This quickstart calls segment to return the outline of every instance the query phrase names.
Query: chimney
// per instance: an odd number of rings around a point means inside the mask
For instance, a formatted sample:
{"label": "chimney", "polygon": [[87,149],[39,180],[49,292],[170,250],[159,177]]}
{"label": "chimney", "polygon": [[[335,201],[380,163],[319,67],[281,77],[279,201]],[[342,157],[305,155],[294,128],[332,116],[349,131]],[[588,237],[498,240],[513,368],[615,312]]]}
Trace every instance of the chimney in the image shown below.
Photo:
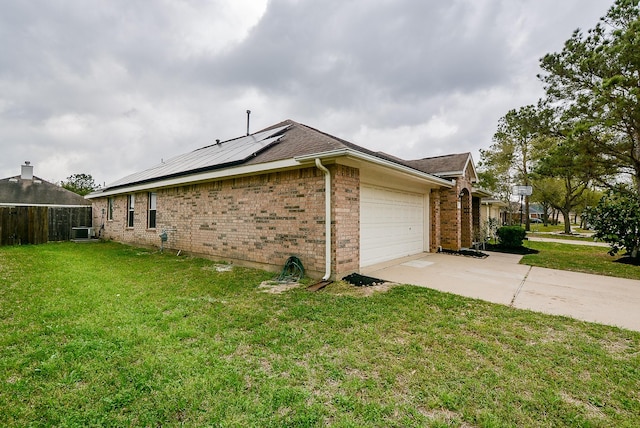
{"label": "chimney", "polygon": [[30,165],[30,161],[25,161],[25,165],[21,165],[21,179],[24,180],[33,180],[33,167],[34,166]]}

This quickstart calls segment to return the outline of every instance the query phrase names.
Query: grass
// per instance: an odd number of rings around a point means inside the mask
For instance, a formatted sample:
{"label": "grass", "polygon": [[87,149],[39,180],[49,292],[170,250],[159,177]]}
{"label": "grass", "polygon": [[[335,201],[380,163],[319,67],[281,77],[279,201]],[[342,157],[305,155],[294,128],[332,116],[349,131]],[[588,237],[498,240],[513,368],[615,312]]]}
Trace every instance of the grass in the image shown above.
{"label": "grass", "polygon": [[399,286],[368,296],[371,291],[336,283],[315,294],[299,288],[276,294],[262,292],[258,285],[274,275],[261,271],[234,267],[231,271],[218,272],[213,261],[157,253],[110,243],[83,245],[65,243],[0,248],[0,426],[188,426],[395,427],[427,426],[438,427],[579,426],[589,427],[636,426],[640,425],[640,333],[515,309],[412,286]]}
{"label": "grass", "polygon": [[619,262],[624,256],[609,256],[607,247],[601,247],[581,245],[571,245],[569,241],[565,243],[559,243],[532,241],[525,241],[525,247],[540,251],[536,254],[524,255],[520,263],[527,265],[601,275],[640,280],[640,266],[627,264]]}

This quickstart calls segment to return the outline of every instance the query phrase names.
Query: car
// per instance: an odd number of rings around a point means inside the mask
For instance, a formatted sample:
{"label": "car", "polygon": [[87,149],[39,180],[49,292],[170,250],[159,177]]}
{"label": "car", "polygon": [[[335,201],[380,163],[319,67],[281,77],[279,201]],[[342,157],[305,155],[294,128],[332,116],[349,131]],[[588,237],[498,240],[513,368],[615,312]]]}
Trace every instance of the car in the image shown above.
{"label": "car", "polygon": [[529,219],[530,223],[543,223],[542,219],[538,218],[531,218]]}

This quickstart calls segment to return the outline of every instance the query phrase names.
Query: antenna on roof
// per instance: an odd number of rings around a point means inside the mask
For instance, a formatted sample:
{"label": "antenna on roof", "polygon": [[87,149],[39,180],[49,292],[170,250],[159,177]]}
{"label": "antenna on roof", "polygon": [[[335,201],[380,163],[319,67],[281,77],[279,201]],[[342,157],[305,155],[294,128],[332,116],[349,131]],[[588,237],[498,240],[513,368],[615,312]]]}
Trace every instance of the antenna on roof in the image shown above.
{"label": "antenna on roof", "polygon": [[250,135],[250,117],[251,111],[249,110],[246,111],[247,115],[247,132],[246,134],[247,136]]}

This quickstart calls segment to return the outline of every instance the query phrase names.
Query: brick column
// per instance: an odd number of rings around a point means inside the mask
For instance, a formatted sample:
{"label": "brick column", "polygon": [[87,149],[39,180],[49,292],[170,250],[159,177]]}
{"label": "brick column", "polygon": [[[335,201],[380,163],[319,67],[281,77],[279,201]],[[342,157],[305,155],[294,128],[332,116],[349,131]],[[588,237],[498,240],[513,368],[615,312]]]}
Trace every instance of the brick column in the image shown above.
{"label": "brick column", "polygon": [[338,279],[350,273],[358,271],[359,267],[360,233],[360,186],[359,169],[341,165],[334,165],[329,167],[332,179],[332,273]]}
{"label": "brick column", "polygon": [[430,195],[430,220],[431,224],[430,237],[430,252],[436,252],[441,245],[441,226],[440,207],[441,201],[440,196],[441,192],[440,189],[432,189]]}
{"label": "brick column", "polygon": [[443,189],[440,191],[441,195],[441,201],[440,205],[441,213],[441,246],[445,249],[458,251],[461,247],[461,204],[459,198],[459,189],[457,185],[450,189]]}

